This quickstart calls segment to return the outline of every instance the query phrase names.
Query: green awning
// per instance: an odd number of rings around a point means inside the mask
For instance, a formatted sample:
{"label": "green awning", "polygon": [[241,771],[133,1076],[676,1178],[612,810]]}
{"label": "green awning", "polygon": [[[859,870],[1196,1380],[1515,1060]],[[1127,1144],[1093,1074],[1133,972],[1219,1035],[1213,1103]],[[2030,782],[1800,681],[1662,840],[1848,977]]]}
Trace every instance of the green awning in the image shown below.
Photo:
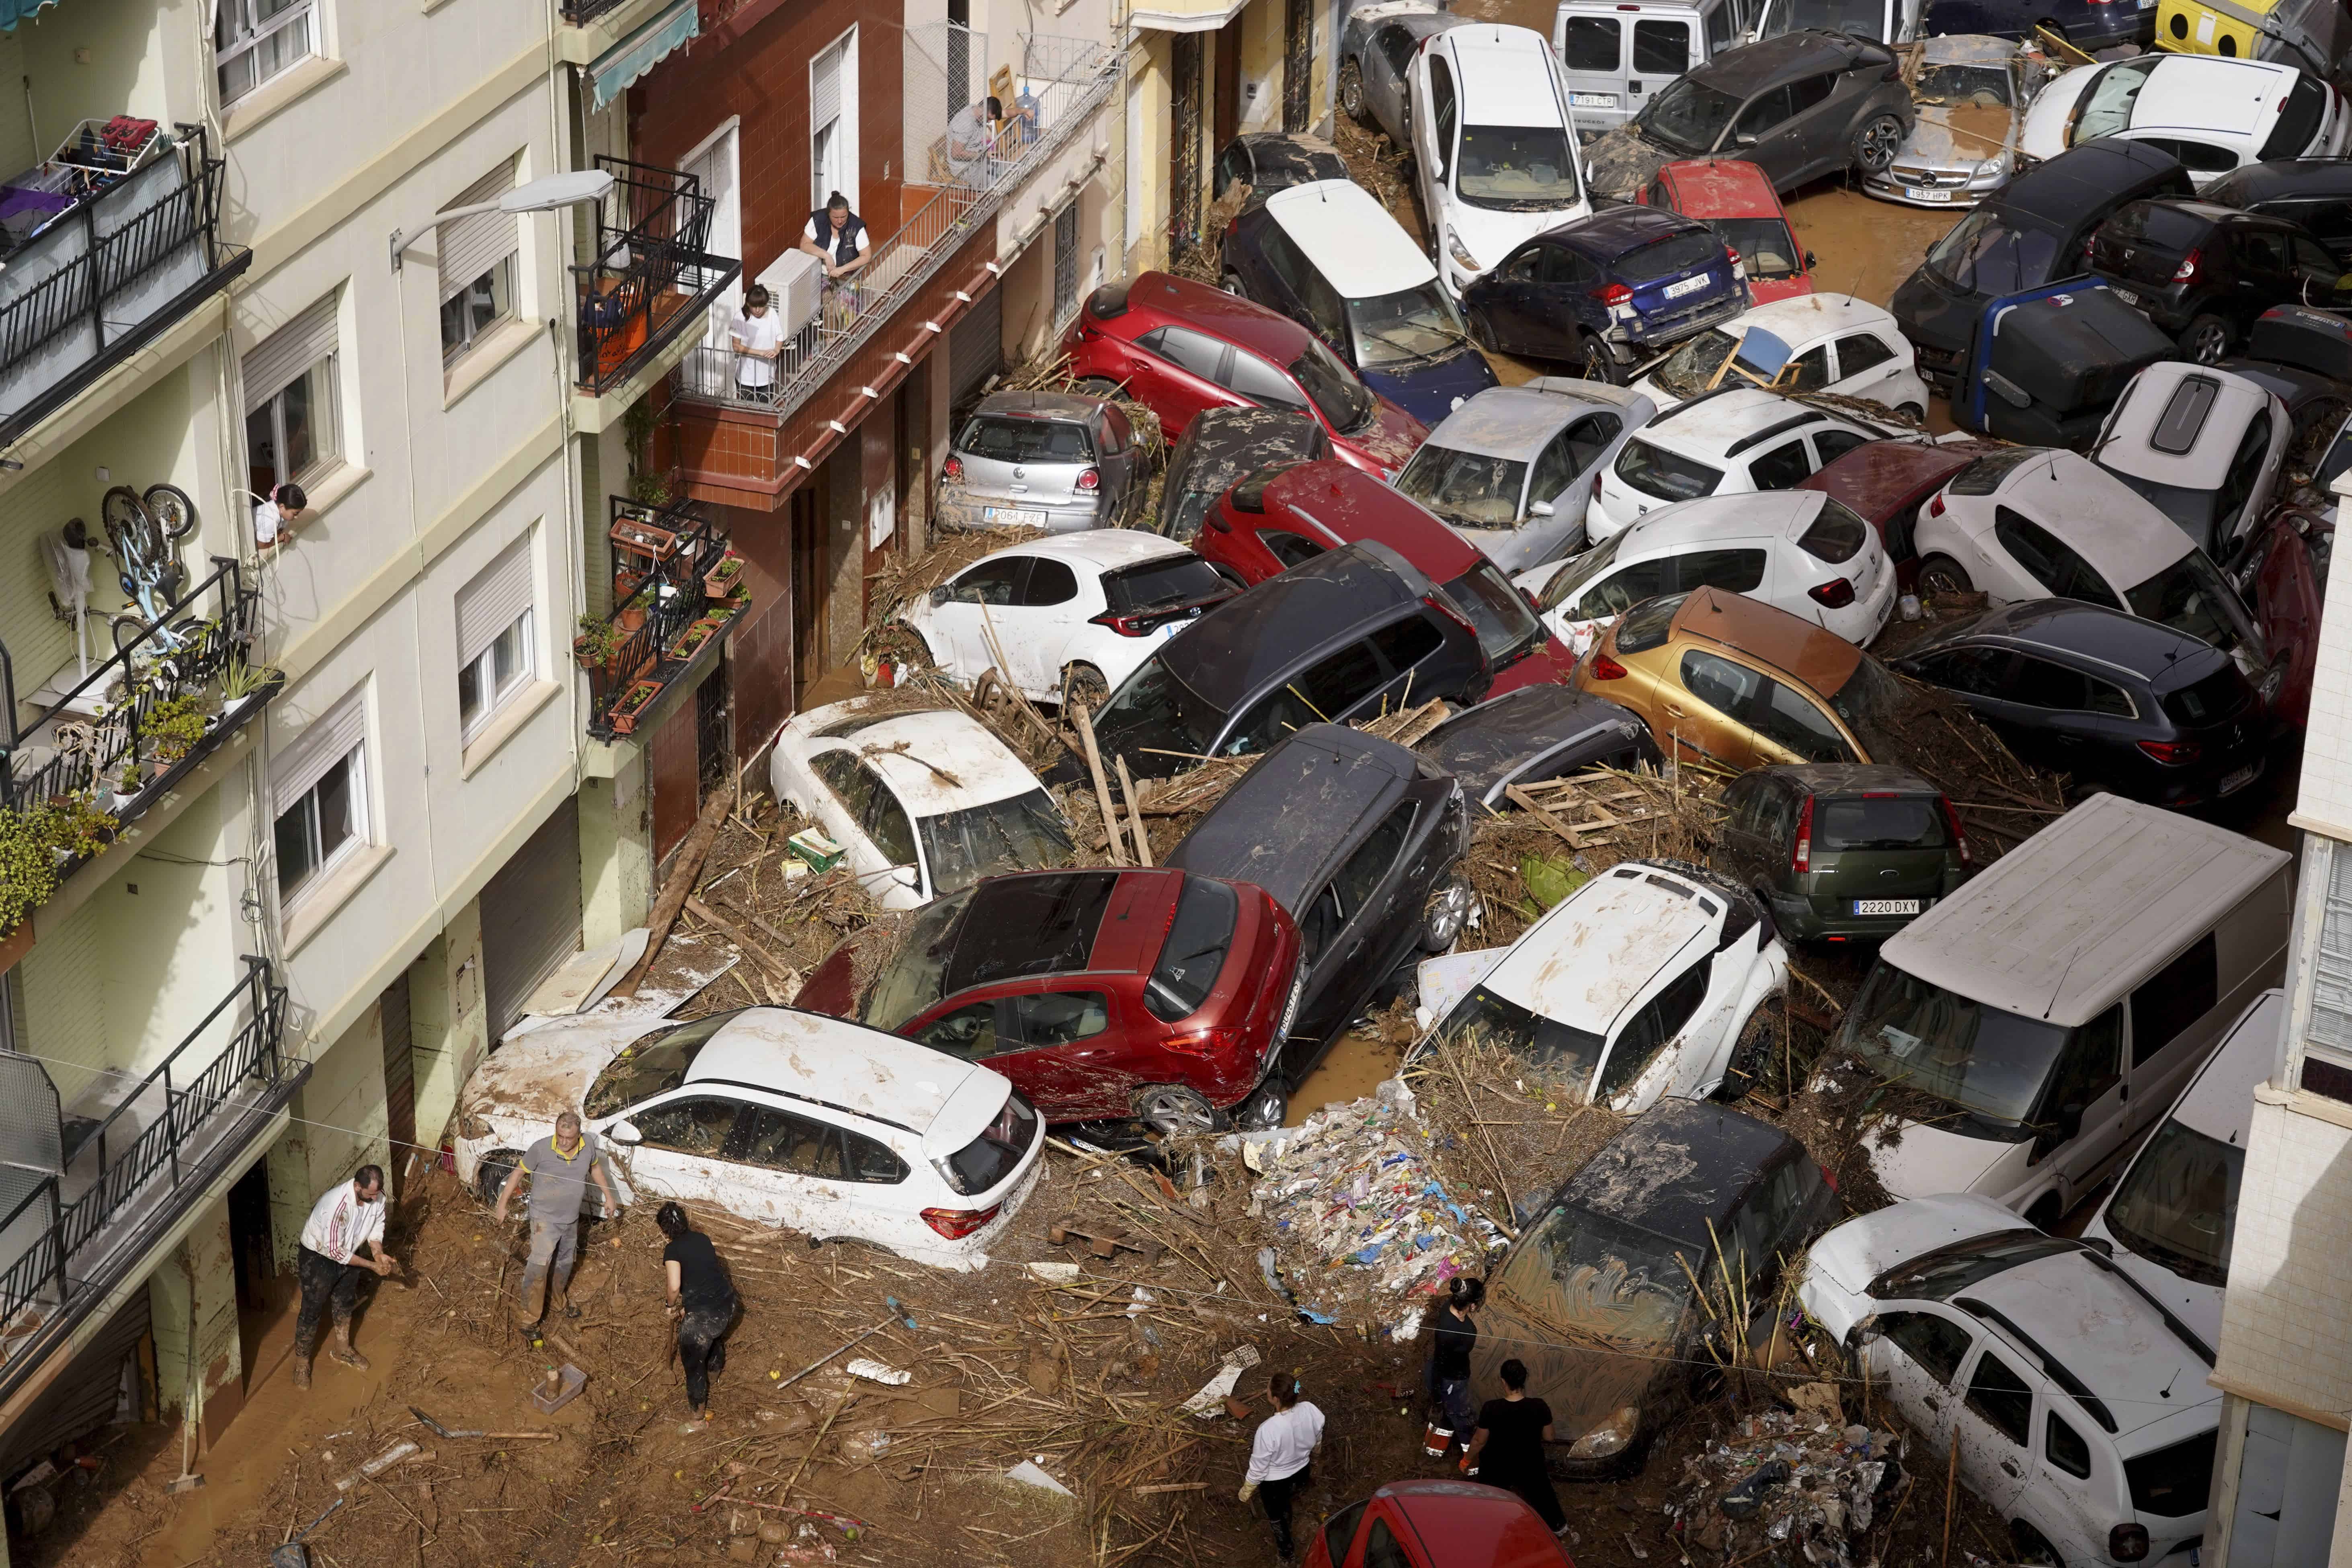
{"label": "green awning", "polygon": [[[589,65],[593,108],[601,110],[667,55],[698,35],[698,0],[679,0]],[[23,0],[0,0],[0,6],[19,3]]]}
{"label": "green awning", "polygon": [[58,0],[0,0],[0,30],[13,31],[20,21],[31,16],[43,8],[57,4]]}

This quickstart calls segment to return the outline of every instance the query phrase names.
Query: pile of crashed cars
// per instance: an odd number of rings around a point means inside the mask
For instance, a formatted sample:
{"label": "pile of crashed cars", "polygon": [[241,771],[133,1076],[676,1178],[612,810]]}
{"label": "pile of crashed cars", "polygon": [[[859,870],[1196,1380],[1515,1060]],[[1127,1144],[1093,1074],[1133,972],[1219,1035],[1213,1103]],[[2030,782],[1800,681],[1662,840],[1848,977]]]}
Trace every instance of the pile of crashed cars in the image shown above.
{"label": "pile of crashed cars", "polygon": [[[1247,186],[1205,282],[1153,270],[1094,290],[1066,332],[1065,390],[992,392],[957,426],[933,515],[971,530],[1032,529],[900,609],[902,626],[945,679],[1087,714],[1089,747],[1039,773],[969,711],[864,697],[798,715],[773,748],[770,782],[898,919],[848,940],[783,1007],[673,1023],[580,1019],[510,1036],[462,1099],[459,1174],[495,1186],[548,1105],[579,1103],[639,1188],[711,1199],[814,1237],[858,1237],[940,1267],[979,1268],[1037,1179],[1048,1122],[1270,1129],[1337,1038],[1472,931],[1471,827],[1528,786],[1591,768],[1698,763],[1732,774],[1709,863],[1629,860],[1577,887],[1434,1008],[1422,1051],[1503,1045],[1632,1121],[1587,1166],[1522,1204],[1523,1236],[1495,1272],[1492,1310],[1559,1417],[1562,1476],[1623,1474],[1793,1299],[2004,1518],[2025,1561],[2131,1562],[2186,1550],[2201,1535],[2219,1401],[2209,1386],[2246,1107],[2279,1026],[2287,858],[2195,816],[2253,786],[2307,710],[2329,544],[2352,468],[2351,101],[2305,64],[2158,48],[2156,10],[2081,3],[1561,0],[1551,37],[1402,3],[1357,9],[1337,65],[1341,110],[1409,153],[1424,246],[1313,138],[1252,132],[1221,150],[1216,184]],[[1737,1109],[1802,943],[1873,949],[1814,1084],[1897,1086],[1869,1156],[1893,1205],[1840,1223],[1835,1187],[1790,1133]],[[2080,801],[1989,868],[1973,863],[1953,801],[1885,752],[1902,677],[1946,691]],[[1872,196],[1965,213],[1885,306],[1820,293],[1780,196],[1849,172]],[[1181,838],[1129,864],[1092,865],[1055,790],[1090,780],[1107,806],[1232,758],[1247,768]],[[1436,700],[1450,716],[1408,746],[1350,725]],[[1116,399],[1147,405],[1172,447],[1153,510],[1149,455]],[[1885,661],[1868,650],[1925,600],[1947,613]],[[2081,1240],[2050,1227],[2118,1177]],[[1498,385],[1497,354],[1538,360],[1553,374]],[[1731,1279],[1749,1323],[1695,1304]],[[1959,429],[1924,434],[1933,399]]]}

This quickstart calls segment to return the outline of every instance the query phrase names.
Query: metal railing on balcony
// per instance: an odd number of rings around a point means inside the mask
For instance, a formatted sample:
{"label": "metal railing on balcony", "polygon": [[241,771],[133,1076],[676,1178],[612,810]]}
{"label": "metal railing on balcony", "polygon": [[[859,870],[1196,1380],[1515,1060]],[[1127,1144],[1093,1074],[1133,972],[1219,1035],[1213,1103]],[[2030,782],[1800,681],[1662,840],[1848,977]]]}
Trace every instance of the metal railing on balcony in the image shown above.
{"label": "metal railing on balcony", "polygon": [[250,264],[250,251],[221,243],[217,225],[226,161],[209,156],[207,134],[202,126],[181,125],[176,147],[67,212],[9,258],[0,276],[0,447],[12,442],[226,285]]}
{"label": "metal railing on balcony", "polygon": [[[611,498],[611,538],[615,552],[614,606],[607,623],[614,638],[609,658],[587,666],[591,692],[590,734],[602,742],[634,731],[636,715],[719,637],[744,607],[739,584],[740,562],[729,554],[729,528],[694,502],[677,502],[659,509],[617,496]],[[688,638],[698,623],[709,628],[702,637]]]}
{"label": "metal railing on balcony", "polygon": [[900,228],[873,247],[866,265],[838,283],[824,280],[813,263],[797,294],[791,284],[779,302],[787,333],[772,378],[763,384],[744,384],[744,362],[729,347],[698,346],[681,362],[677,390],[682,397],[792,414],[831,378],[992,216],[1006,195],[1062,151],[1110,94],[1117,81],[1117,58],[1108,46],[1084,39],[1031,36],[1024,39],[1024,56],[1006,128],[968,146],[957,143],[950,130],[940,162],[947,181]]}
{"label": "metal railing on balcony", "polygon": [[740,273],[740,259],[715,257],[706,251],[716,200],[702,193],[698,176],[600,154],[596,165],[615,174],[616,184],[598,221],[596,260],[573,267],[581,389],[597,396],[620,385],[684,333],[700,334],[708,326],[710,307]]}
{"label": "metal railing on balcony", "polygon": [[15,1141],[55,1155],[57,1169],[43,1173],[12,1162],[4,1169],[22,1193],[0,1224],[0,1396],[24,1375],[35,1347],[61,1343],[79,1313],[138,1261],[144,1248],[244,1151],[308,1074],[309,1065],[281,1054],[288,996],[264,959],[247,957],[246,973],[163,1060],[125,1092],[110,1096],[103,1118],[66,1121],[56,1117],[57,1092],[36,1058],[0,1055],[12,1091],[6,1117]]}

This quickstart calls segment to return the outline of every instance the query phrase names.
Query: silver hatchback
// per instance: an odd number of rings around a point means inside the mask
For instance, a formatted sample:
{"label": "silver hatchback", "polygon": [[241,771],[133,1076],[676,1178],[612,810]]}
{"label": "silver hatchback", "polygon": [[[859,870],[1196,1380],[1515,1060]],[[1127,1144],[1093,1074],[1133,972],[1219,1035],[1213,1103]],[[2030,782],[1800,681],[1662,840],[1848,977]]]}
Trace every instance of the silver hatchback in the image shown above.
{"label": "silver hatchback", "polygon": [[984,396],[959,432],[941,469],[935,516],[943,526],[971,528],[1029,526],[1062,532],[1129,524],[1143,504],[1148,461],[1123,411],[1107,399],[1058,392],[1005,391]]}

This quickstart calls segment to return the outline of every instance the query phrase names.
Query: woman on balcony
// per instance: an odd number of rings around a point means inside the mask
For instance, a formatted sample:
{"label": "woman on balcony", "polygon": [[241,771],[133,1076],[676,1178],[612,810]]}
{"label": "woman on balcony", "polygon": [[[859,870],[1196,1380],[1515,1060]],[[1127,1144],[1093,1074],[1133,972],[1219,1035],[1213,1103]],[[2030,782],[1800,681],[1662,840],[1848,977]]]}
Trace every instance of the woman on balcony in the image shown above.
{"label": "woman on balcony", "polygon": [[735,353],[735,373],[739,397],[744,401],[765,404],[774,402],[777,363],[782,352],[783,336],[779,318],[772,312],[770,292],[764,286],[754,284],[745,293],[743,310],[729,326],[729,336]]}
{"label": "woman on balcony", "polygon": [[857,314],[859,304],[853,278],[871,258],[866,226],[853,211],[844,194],[833,191],[824,207],[812,211],[799,248],[817,258],[825,268],[828,325],[844,326]]}

